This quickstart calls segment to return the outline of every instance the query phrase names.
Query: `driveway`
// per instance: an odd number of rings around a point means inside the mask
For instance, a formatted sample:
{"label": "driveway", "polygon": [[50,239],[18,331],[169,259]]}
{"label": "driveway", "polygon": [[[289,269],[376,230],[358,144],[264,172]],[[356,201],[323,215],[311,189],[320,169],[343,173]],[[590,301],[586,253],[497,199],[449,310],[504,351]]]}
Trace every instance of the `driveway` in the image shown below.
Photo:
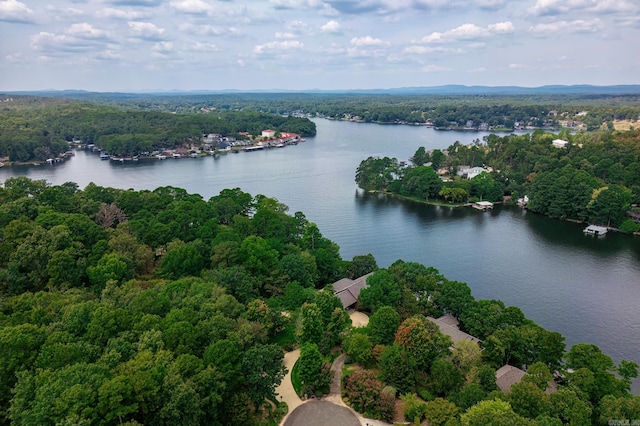
{"label": "driveway", "polygon": [[361,426],[361,421],[349,408],[337,405],[329,401],[311,400],[290,413],[283,426]]}
{"label": "driveway", "polygon": [[354,327],[364,327],[368,325],[369,321],[369,317],[365,314],[361,312],[356,311],[352,311],[349,315],[352,321],[353,328]]}
{"label": "driveway", "polygon": [[299,406],[304,403],[297,395],[293,387],[291,380],[291,372],[300,355],[300,349],[297,349],[291,352],[285,353],[283,363],[287,369],[287,373],[280,384],[276,389],[276,395],[279,400],[287,403],[288,407],[288,413],[283,420],[283,423],[291,413]]}

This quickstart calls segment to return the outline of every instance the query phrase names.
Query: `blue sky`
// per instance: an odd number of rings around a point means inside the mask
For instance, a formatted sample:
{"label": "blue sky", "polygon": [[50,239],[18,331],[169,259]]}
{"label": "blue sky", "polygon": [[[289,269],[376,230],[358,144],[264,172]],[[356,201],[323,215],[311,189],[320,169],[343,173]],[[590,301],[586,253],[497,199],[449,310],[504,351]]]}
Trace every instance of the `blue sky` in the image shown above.
{"label": "blue sky", "polygon": [[548,84],[639,84],[640,0],[247,0],[241,1],[187,0],[0,0],[0,90],[79,89],[102,91],[257,89],[359,89],[441,85],[445,84],[538,86]]}

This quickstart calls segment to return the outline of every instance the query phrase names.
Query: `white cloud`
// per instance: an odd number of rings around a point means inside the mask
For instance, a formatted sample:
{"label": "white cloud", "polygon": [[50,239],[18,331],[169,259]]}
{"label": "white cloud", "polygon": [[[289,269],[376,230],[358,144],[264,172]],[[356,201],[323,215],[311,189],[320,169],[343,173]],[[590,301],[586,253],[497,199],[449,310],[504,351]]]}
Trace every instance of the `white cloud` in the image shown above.
{"label": "white cloud", "polygon": [[590,20],[560,21],[535,25],[529,28],[529,31],[537,35],[544,36],[562,33],[591,33],[600,31],[602,28],[600,19],[592,19]]}
{"label": "white cloud", "polygon": [[164,53],[168,53],[172,51],[173,51],[173,43],[168,41],[160,41],[153,44],[152,51],[157,52]]}
{"label": "white cloud", "polygon": [[441,46],[430,46],[416,45],[412,45],[403,49],[403,53],[411,55],[421,55],[435,53],[455,53],[453,54],[463,53],[463,49]]}
{"label": "white cloud", "polygon": [[259,54],[270,52],[285,51],[291,50],[300,49],[304,47],[304,43],[297,40],[288,40],[286,41],[274,41],[270,42],[260,45],[255,46],[253,50],[254,53]]}
{"label": "white cloud", "polygon": [[112,4],[124,6],[141,7],[153,7],[158,6],[165,0],[109,0],[106,1]]}
{"label": "white cloud", "polygon": [[164,28],[160,28],[152,23],[148,22],[133,21],[128,23],[128,25],[132,36],[142,39],[151,41],[160,40],[163,38],[162,36],[165,31]]}
{"label": "white cloud", "polygon": [[18,64],[26,63],[27,62],[25,57],[24,56],[21,52],[14,52],[13,54],[9,54],[5,56],[5,60],[9,63]]}
{"label": "white cloud", "polygon": [[298,37],[295,34],[287,32],[276,32],[275,34],[275,38],[278,39],[294,39]]}
{"label": "white cloud", "polygon": [[61,8],[51,5],[47,5],[46,9],[48,16],[53,16],[57,20],[73,20],[85,15],[85,11],[72,7],[65,8]]}
{"label": "white cloud", "polygon": [[356,46],[347,49],[347,55],[351,58],[381,58],[386,56],[388,54],[384,50],[380,49],[369,49],[363,48]]}
{"label": "white cloud", "polygon": [[207,13],[212,10],[212,7],[207,3],[201,0],[182,0],[169,3],[177,11],[189,14],[200,14]]}
{"label": "white cloud", "polygon": [[122,55],[119,53],[109,49],[107,49],[95,55],[95,59],[102,60],[117,60],[122,59]]}
{"label": "white cloud", "polygon": [[350,44],[353,46],[347,49],[347,55],[352,58],[381,58],[387,56],[388,54],[385,49],[386,47],[390,46],[390,43],[368,35],[363,37],[355,37],[351,39]]}
{"label": "white cloud", "polygon": [[133,21],[150,17],[149,13],[137,10],[126,10],[111,8],[105,8],[96,12],[96,16],[100,18],[112,19],[129,21]]}
{"label": "white cloud", "polygon": [[271,5],[276,9],[311,9],[319,11],[323,15],[330,16],[334,16],[340,13],[335,9],[328,3],[321,0],[270,0],[269,3]]}
{"label": "white cloud", "polygon": [[222,28],[207,24],[205,25],[197,25],[189,23],[182,23],[177,27],[180,31],[188,33],[192,33],[209,36],[217,36],[225,34],[225,32]]}
{"label": "white cloud", "polygon": [[340,23],[334,20],[331,20],[326,23],[320,27],[320,31],[327,33],[334,33],[336,34],[341,32],[341,27]]}
{"label": "white cloud", "polygon": [[461,40],[475,40],[488,37],[494,35],[500,35],[513,33],[515,28],[512,22],[508,21],[487,25],[487,27],[481,27],[471,23],[466,23],[457,27],[444,32],[434,32],[422,38],[421,43],[427,43],[453,42]]}
{"label": "white cloud", "polygon": [[5,0],[0,2],[0,21],[3,21],[17,23],[32,23],[34,18],[34,14],[32,10],[27,7],[27,5],[16,0]]}
{"label": "white cloud", "polygon": [[46,56],[53,56],[66,55],[79,52],[100,50],[109,42],[110,36],[103,30],[98,29],[87,23],[76,23],[67,28],[62,35],[48,32],[41,32],[36,34],[31,37],[31,46],[34,50],[46,52]]}
{"label": "white cloud", "polygon": [[352,38],[350,43],[356,47],[367,46],[379,46],[388,45],[389,43],[379,39],[372,37],[368,35],[364,37],[356,37]]}
{"label": "white cloud", "polygon": [[475,0],[475,3],[479,8],[484,9],[493,10],[497,10],[501,8],[505,5],[505,0]]}
{"label": "white cloud", "polygon": [[476,67],[478,68],[473,68],[468,70],[469,73],[482,73],[487,71],[487,68],[485,67]]}
{"label": "white cloud", "polygon": [[491,33],[500,34],[506,34],[513,33],[515,29],[513,24],[509,21],[504,21],[506,22],[500,22],[495,24],[491,24],[487,27],[488,29]]}
{"label": "white cloud", "polygon": [[478,26],[474,24],[466,23],[456,28],[449,30],[445,35],[445,37],[458,40],[470,40],[483,37],[489,35],[489,30]]}
{"label": "white cloud", "polygon": [[539,16],[543,16],[567,14],[574,14],[580,11],[584,11],[592,13],[615,14],[622,14],[637,13],[639,9],[638,3],[634,0],[537,0],[534,6],[529,8],[528,12],[533,15]]}
{"label": "white cloud", "polygon": [[202,52],[210,52],[217,51],[220,49],[215,44],[211,43],[205,43],[197,42],[197,41],[192,44],[191,49],[195,51]]}
{"label": "white cloud", "polygon": [[308,31],[309,26],[306,22],[299,20],[294,20],[287,23],[286,27],[289,31],[293,31],[299,33]]}
{"label": "white cloud", "polygon": [[107,33],[102,30],[94,28],[91,24],[85,23],[77,23],[71,25],[65,32],[70,35],[80,38],[89,39],[101,39],[107,37]]}
{"label": "white cloud", "polygon": [[444,67],[431,64],[421,67],[420,71],[428,73],[435,72],[451,71],[450,70],[452,69]]}

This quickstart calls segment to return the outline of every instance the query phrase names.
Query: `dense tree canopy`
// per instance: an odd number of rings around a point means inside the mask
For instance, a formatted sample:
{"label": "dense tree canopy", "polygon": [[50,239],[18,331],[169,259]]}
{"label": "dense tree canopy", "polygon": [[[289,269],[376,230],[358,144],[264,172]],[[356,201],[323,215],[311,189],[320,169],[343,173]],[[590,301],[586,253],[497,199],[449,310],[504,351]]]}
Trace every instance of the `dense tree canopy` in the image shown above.
{"label": "dense tree canopy", "polygon": [[[331,377],[330,365],[340,346],[359,367],[359,372],[345,371],[344,390],[349,404],[371,417],[392,420],[396,393],[412,395],[413,413],[433,423],[480,424],[490,418],[501,424],[598,424],[638,417],[638,399],[628,393],[639,366],[634,362],[615,363],[594,345],[578,344],[565,353],[564,338],[529,321],[520,310],[496,300],[474,300],[467,284],[449,280],[433,268],[400,260],[385,268],[379,268],[372,254],[355,256],[351,262],[340,259],[339,249],[299,212],[291,215],[278,200],[229,188],[208,201],[178,188],[165,187],[150,191],[120,190],[89,185],[81,191],[74,183],[54,186],[22,177],[7,179],[0,196],[0,424],[229,424],[261,424],[278,403],[273,392],[284,376],[283,350],[299,343],[303,348],[298,373],[307,394],[325,394]],[[348,331],[349,317],[329,288],[336,278],[371,273],[357,305],[371,313],[369,326]],[[497,396],[495,369],[507,363],[528,371],[528,376],[507,395]],[[461,329],[482,339],[480,344],[464,341],[455,343],[430,319],[446,312],[456,315]],[[554,380],[558,391],[547,395],[549,381]]]}
{"label": "dense tree canopy", "polygon": [[41,103],[22,103],[18,97],[18,105],[13,108],[6,107],[0,114],[0,157],[8,157],[10,161],[24,162],[36,160],[41,161],[56,157],[69,149],[68,142],[76,140],[95,144],[113,155],[132,156],[160,149],[177,148],[200,140],[203,134],[220,134],[233,137],[240,137],[239,132],[245,132],[260,136],[263,129],[273,129],[279,132],[291,132],[306,136],[315,136],[315,124],[308,119],[251,111],[236,111],[222,110],[211,113],[186,113],[177,114],[169,112],[132,110],[132,105],[123,105],[124,108],[79,102],[41,99]]}
{"label": "dense tree canopy", "polygon": [[[529,198],[528,209],[554,218],[581,220],[606,226],[621,227],[624,232],[634,232],[637,228],[627,217],[627,212],[640,201],[640,129],[626,132],[605,131],[573,134],[562,130],[558,135],[537,130],[529,134],[501,136],[492,134],[467,146],[456,142],[443,152],[436,150],[428,152],[421,146],[413,156],[414,166],[401,167],[397,159],[369,157],[361,162],[356,172],[356,182],[362,189],[383,191],[422,201],[462,204],[471,200],[502,201],[504,196],[513,196],[514,200],[525,195]],[[464,174],[468,167],[483,167],[485,171],[467,179]],[[558,138],[564,138],[567,143],[564,148],[554,146],[552,142]],[[430,158],[431,162],[421,163]]]}

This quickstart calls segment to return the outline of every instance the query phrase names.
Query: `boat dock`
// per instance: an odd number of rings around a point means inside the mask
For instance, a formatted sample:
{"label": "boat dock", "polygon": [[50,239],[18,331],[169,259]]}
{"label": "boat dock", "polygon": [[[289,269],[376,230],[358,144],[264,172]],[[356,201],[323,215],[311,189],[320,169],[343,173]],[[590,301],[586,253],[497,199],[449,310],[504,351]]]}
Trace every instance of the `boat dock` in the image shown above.
{"label": "boat dock", "polygon": [[472,204],[472,207],[479,210],[485,211],[491,209],[493,209],[494,205],[492,202],[484,201],[477,201]]}
{"label": "boat dock", "polygon": [[583,230],[583,231],[586,235],[599,236],[605,235],[608,231],[608,229],[609,228],[595,225],[589,225],[588,227]]}

